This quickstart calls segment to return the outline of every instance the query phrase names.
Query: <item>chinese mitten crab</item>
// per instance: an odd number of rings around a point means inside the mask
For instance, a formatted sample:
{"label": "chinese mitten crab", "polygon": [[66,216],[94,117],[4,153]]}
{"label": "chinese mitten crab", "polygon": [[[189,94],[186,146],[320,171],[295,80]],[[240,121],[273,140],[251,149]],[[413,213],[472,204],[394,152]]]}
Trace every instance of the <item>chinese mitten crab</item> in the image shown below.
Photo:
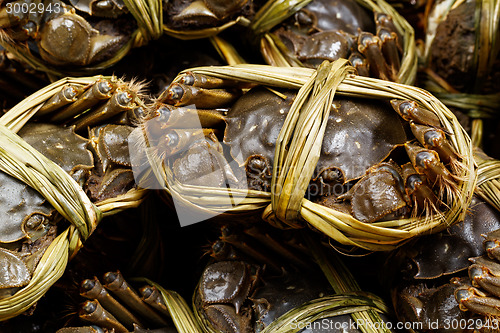
{"label": "chinese mitten crab", "polygon": [[[3,282],[0,302],[12,304],[0,311],[0,320],[4,320],[25,311],[38,300],[63,272],[69,255],[74,255],[93,231],[105,212],[111,214],[140,204],[144,193],[136,192],[129,161],[127,140],[132,128],[122,120],[127,118],[127,113],[133,114],[143,103],[136,85],[114,78],[92,77],[94,78],[63,79],[30,96],[2,116],[2,175],[2,209],[6,215],[2,225]],[[90,140],[75,133],[84,133],[92,126]],[[43,123],[47,120],[64,123],[68,126]],[[113,203],[121,201],[125,204],[117,210]],[[59,262],[55,268],[44,271],[41,267],[53,267],[54,261]],[[26,123],[36,113],[39,121]],[[67,247],[57,254],[53,250]],[[27,117],[19,116],[27,112],[31,114]],[[51,250],[48,255],[43,253],[47,248]],[[104,121],[117,123],[103,125]],[[64,231],[56,232],[60,225]],[[71,247],[68,237],[73,239]],[[133,204],[126,203],[132,198]],[[12,131],[18,131],[19,137]]]}
{"label": "chinese mitten crab", "polygon": [[[289,19],[276,28],[272,32],[287,49],[290,57],[295,57],[302,65],[316,67],[320,65],[324,60],[333,61],[340,58],[348,58],[357,69],[360,75],[369,76],[396,81],[400,67],[403,49],[403,38],[388,14],[380,12],[375,14],[369,12],[356,1],[344,1],[314,0],[297,12]],[[262,53],[266,54],[264,45]]]}
{"label": "chinese mitten crab", "polygon": [[[378,100],[339,97],[333,100],[331,112],[325,126],[324,136],[319,158],[309,184],[306,194],[310,199],[350,214],[360,221],[367,223],[388,219],[421,216],[425,219],[440,214],[442,209],[458,198],[463,169],[462,158],[450,144],[449,135],[443,128],[437,115],[411,100],[393,100],[389,103]],[[160,154],[171,164],[174,175],[187,184],[197,185],[210,184],[203,178],[219,176],[219,183],[223,185],[225,179],[236,183],[236,187],[247,186],[250,190],[271,191],[276,141],[296,96],[296,92],[274,88],[255,87],[243,94],[235,89],[235,83],[187,72],[169,87],[160,97],[153,115],[153,122],[147,121],[145,127],[157,141]],[[184,106],[195,104],[202,123],[207,124],[210,120],[215,130],[178,129],[168,123],[174,124],[195,111]],[[207,158],[189,148],[191,142],[214,141],[221,124],[225,125],[223,139]],[[235,170],[227,163],[223,162],[228,155],[242,168]],[[163,128],[165,132],[159,137],[158,128]],[[205,150],[214,145],[201,144]],[[176,164],[183,163],[184,169],[177,168]],[[245,170],[245,177],[241,178],[241,169]],[[226,113],[220,108],[229,108]]]}
{"label": "chinese mitten crab", "polygon": [[[453,327],[454,331],[465,331],[469,328],[479,328],[481,321],[474,321],[480,318],[474,312],[488,316],[494,314],[494,303],[488,303],[493,308],[487,312],[485,307],[482,311],[475,307],[481,303],[481,296],[477,295],[465,276],[468,267],[471,272],[469,257],[476,257],[483,254],[483,234],[492,234],[500,227],[500,216],[498,212],[478,197],[474,197],[463,222],[459,223],[440,233],[424,236],[401,247],[387,259],[386,272],[391,272],[393,302],[399,321],[418,323],[421,331],[444,331],[449,332]],[[459,310],[468,308],[472,311],[465,312]],[[486,297],[484,304],[488,304]]]}
{"label": "chinese mitten crab", "polygon": [[[197,318],[203,326],[223,332],[274,332],[272,325],[286,317],[285,313],[296,311],[310,302],[328,298],[335,293],[320,271],[310,260],[311,252],[306,243],[301,240],[300,233],[293,229],[285,233],[277,233],[274,228],[254,222],[250,227],[241,228],[241,224],[233,227],[225,226],[221,228],[222,234],[218,240],[212,244],[209,253],[212,258],[202,272],[193,297],[193,304]],[[359,332],[359,328],[352,324],[351,312],[346,309],[340,313],[330,312],[330,316],[311,309],[316,314],[301,322],[300,316],[296,316],[290,327],[296,326],[308,332],[320,332],[342,328],[350,332]],[[349,300],[349,295],[337,295],[340,299],[344,296]],[[336,296],[331,296],[330,305]],[[355,296],[351,295],[353,301]]]}
{"label": "chinese mitten crab", "polygon": [[123,2],[106,0],[100,1],[73,1],[66,3],[58,0],[42,1],[17,0],[19,1],[5,1],[1,4],[0,17],[0,27],[4,43],[15,42],[32,48],[31,52],[38,53],[43,60],[49,64],[66,68],[87,66],[111,59],[128,41],[135,26],[130,24],[130,20],[117,19],[111,20],[104,17],[117,17],[126,12]]}

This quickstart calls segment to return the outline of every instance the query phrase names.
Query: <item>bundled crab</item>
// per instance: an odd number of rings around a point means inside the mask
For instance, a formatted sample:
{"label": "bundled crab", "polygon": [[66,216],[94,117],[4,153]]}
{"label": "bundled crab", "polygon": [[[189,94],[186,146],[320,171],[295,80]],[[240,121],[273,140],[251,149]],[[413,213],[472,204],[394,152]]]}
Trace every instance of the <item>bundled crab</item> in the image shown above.
{"label": "bundled crab", "polygon": [[59,75],[63,73],[83,73],[109,67],[124,57],[133,46],[141,46],[149,38],[146,30],[139,31],[137,22],[130,19],[129,11],[122,0],[83,1],[35,0],[37,1],[20,0],[18,1],[5,1],[1,3],[0,18],[1,42],[3,47],[10,51],[18,58],[32,67],[52,74]]}
{"label": "bundled crab", "polygon": [[[349,328],[352,332],[363,331],[363,322],[368,325],[388,320],[388,310],[381,299],[377,296],[360,290],[354,278],[337,256],[327,251],[332,249],[324,248],[311,233],[292,230],[285,232],[276,230],[260,222],[251,221],[246,227],[243,219],[237,226],[222,225],[220,238],[213,243],[209,251],[211,258],[201,275],[193,296],[194,315],[205,332],[286,332],[293,329],[321,332],[326,326],[328,330]],[[327,281],[319,267],[325,272],[330,270],[334,271]],[[310,243],[318,243],[315,247]],[[319,268],[314,262],[315,258]],[[331,263],[332,258],[336,264]]]}
{"label": "bundled crab", "polygon": [[[146,192],[136,188],[130,166],[127,139],[133,128],[123,122],[123,118],[143,105],[137,85],[114,78],[94,77],[61,80],[39,91],[17,105],[1,118],[2,145],[2,188],[4,219],[1,225],[2,280],[1,319],[5,320],[29,309],[62,274],[69,257],[74,255],[93,231],[103,216],[112,214],[140,204]],[[88,139],[74,132],[82,133],[91,126]],[[65,123],[66,126],[42,123],[50,118],[53,123]],[[39,122],[28,122],[35,114],[39,117]]]}
{"label": "bundled crab", "polygon": [[[252,65],[214,68],[198,68],[180,74],[158,101],[152,114],[142,127],[144,148],[152,151],[148,156],[158,180],[176,200],[194,210],[219,214],[226,212],[261,210],[265,219],[279,227],[304,227],[304,221],[342,244],[373,250],[390,250],[406,239],[430,230],[438,231],[463,218],[475,184],[475,174],[470,145],[466,135],[456,119],[440,102],[424,91],[415,88],[379,80],[354,76],[344,60],[324,65],[319,70],[278,68]],[[225,126],[223,140],[217,138],[217,126]],[[242,94],[237,86],[251,89]],[[382,97],[387,96],[385,102],[373,98]]]}
{"label": "bundled crab", "polygon": [[[279,66],[296,66],[317,67],[325,60],[332,61],[342,58],[349,59],[360,75],[373,77],[410,84],[414,81],[416,73],[416,59],[413,28],[389,5],[384,1],[339,1],[317,0],[301,2],[292,9],[288,8],[282,4],[266,4],[253,21],[251,27],[257,34],[265,33],[261,40],[261,52],[267,63]],[[287,20],[279,23],[274,16]]]}

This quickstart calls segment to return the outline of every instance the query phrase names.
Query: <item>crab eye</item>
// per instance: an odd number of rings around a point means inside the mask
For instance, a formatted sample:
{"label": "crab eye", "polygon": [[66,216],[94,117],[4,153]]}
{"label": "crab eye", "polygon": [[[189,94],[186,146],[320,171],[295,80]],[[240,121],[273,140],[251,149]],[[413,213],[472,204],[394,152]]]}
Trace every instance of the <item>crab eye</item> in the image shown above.
{"label": "crab eye", "polygon": [[219,253],[223,250],[225,243],[223,241],[219,240],[217,240],[212,246],[212,250],[213,250],[215,254]]}

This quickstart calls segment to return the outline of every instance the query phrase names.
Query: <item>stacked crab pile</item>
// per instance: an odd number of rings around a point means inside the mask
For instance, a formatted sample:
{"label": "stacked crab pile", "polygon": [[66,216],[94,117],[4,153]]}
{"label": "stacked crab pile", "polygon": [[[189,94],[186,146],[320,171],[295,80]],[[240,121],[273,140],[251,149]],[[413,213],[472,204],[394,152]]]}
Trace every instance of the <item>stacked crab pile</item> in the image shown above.
{"label": "stacked crab pile", "polygon": [[249,0],[227,1],[199,0],[0,0],[0,107],[0,212],[0,331],[11,332],[334,332],[424,331],[499,332],[500,218],[499,152],[493,130],[498,109],[500,0],[417,2],[374,0]]}

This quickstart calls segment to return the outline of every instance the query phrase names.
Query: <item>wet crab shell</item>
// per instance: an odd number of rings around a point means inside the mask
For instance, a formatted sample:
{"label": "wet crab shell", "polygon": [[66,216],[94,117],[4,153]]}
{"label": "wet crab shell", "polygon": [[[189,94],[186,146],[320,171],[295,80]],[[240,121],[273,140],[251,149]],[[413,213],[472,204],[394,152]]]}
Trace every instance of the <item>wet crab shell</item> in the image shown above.
{"label": "wet crab shell", "polygon": [[[403,144],[406,140],[405,130],[398,116],[379,101],[369,101],[361,99],[349,99],[339,98],[334,101],[325,133],[320,157],[315,172],[316,177],[325,171],[331,169],[339,170],[342,176],[340,182],[345,183],[363,176],[367,169],[385,159],[397,144]],[[249,158],[256,155],[261,156],[268,160],[271,166],[274,158],[275,143],[295,95],[290,92],[285,92],[286,100],[265,88],[256,88],[243,96],[235,103],[229,112],[226,119],[227,126],[224,137],[224,143],[230,146],[231,155],[242,165],[248,162]]]}
{"label": "wet crab shell", "polygon": [[[0,227],[0,242],[13,242],[28,237],[34,240],[44,234],[47,230],[47,218],[53,213],[53,209],[40,194],[22,182],[2,172],[0,172],[0,196],[1,200],[0,211],[3,217]],[[20,133],[24,140],[32,145],[50,159],[57,163],[64,170],[70,174],[83,175],[75,173],[79,170],[89,170],[93,165],[93,160],[91,154],[86,148],[88,141],[74,133],[72,129],[46,124],[27,124]]]}

